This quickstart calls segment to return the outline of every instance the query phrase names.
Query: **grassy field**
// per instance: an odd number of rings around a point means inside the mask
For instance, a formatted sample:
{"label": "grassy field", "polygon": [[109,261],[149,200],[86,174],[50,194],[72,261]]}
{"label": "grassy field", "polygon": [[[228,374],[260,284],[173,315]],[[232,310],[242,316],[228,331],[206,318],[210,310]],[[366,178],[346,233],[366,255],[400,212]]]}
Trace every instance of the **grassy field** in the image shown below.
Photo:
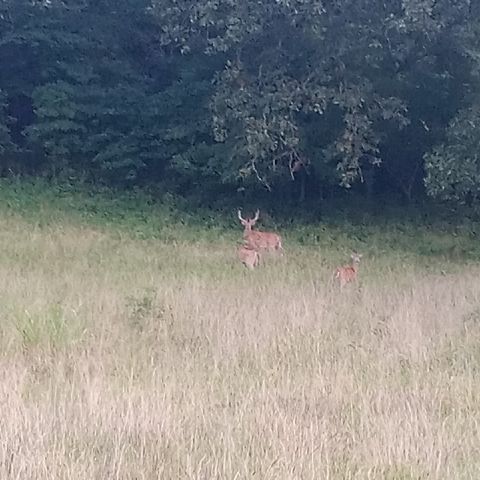
{"label": "grassy field", "polygon": [[[480,252],[473,223],[451,226],[446,223],[413,225],[407,222],[369,223],[327,220],[317,225],[276,226],[284,237],[285,258],[268,258],[260,269],[250,273],[237,263],[234,252],[242,233],[234,218],[176,215],[172,207],[125,202],[73,192],[0,184],[0,479],[226,479],[480,479]],[[329,282],[333,268],[346,259],[353,248],[363,253],[359,282],[341,292]]]}

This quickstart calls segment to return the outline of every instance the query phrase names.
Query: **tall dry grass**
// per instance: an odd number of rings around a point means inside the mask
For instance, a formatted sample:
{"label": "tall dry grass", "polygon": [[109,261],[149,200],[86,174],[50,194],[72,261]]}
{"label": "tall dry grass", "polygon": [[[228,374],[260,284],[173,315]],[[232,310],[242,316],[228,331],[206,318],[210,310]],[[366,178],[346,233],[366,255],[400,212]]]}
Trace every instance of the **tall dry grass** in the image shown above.
{"label": "tall dry grass", "polygon": [[39,228],[14,217],[3,217],[0,232],[0,479],[237,479],[480,479],[480,267],[432,263],[427,270],[421,263],[403,261],[400,256],[364,255],[358,283],[340,293],[329,281],[340,250],[321,250],[285,242],[286,256],[282,259],[267,259],[261,269],[249,273],[236,261],[234,246],[226,241],[166,244],[152,240],[135,240],[114,231],[59,224]]}

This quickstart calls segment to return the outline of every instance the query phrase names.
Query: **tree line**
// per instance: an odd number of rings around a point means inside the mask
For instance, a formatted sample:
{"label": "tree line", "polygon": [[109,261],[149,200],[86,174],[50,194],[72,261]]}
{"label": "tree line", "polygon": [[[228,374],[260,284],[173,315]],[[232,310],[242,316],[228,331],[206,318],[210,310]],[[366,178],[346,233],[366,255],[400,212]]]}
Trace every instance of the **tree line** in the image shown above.
{"label": "tree line", "polygon": [[398,193],[408,200],[425,195],[467,203],[478,200],[480,189],[480,3],[470,0],[147,0],[0,0],[0,175],[26,174],[93,182],[119,187],[162,185],[176,192],[230,192],[261,189],[280,196],[293,190],[296,200],[319,199],[345,188],[362,188],[367,195]]}

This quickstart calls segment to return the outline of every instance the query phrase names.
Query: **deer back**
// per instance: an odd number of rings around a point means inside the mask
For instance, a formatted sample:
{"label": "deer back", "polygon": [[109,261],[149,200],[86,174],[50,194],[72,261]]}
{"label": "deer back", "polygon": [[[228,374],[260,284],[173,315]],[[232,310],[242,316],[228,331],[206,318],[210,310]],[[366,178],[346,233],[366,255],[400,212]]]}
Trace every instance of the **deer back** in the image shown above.
{"label": "deer back", "polygon": [[256,249],[282,249],[281,238],[277,233],[254,231],[253,230],[248,232],[246,230],[244,233],[244,237],[246,244]]}
{"label": "deer back", "polygon": [[354,266],[346,266],[342,267],[339,267],[336,271],[336,278],[337,278],[343,283],[347,283],[354,280],[356,278],[357,274],[357,268]]}

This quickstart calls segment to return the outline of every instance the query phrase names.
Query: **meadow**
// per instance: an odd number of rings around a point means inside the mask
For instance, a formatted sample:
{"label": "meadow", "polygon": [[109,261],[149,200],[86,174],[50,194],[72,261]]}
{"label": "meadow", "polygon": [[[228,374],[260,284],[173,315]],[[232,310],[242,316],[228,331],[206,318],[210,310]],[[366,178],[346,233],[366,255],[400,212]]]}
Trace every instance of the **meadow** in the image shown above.
{"label": "meadow", "polygon": [[[389,479],[480,479],[480,248],[475,234],[479,224],[472,221],[357,220],[333,215],[317,223],[275,224],[270,216],[259,228],[277,230],[284,238],[285,257],[266,258],[260,269],[248,272],[234,257],[242,232],[234,213],[179,213],[166,200],[159,204],[32,185],[0,183],[0,478],[25,480],[160,479],[250,480],[255,479]],[[358,282],[340,292],[330,280],[334,267],[347,260],[352,249],[363,253]]]}

